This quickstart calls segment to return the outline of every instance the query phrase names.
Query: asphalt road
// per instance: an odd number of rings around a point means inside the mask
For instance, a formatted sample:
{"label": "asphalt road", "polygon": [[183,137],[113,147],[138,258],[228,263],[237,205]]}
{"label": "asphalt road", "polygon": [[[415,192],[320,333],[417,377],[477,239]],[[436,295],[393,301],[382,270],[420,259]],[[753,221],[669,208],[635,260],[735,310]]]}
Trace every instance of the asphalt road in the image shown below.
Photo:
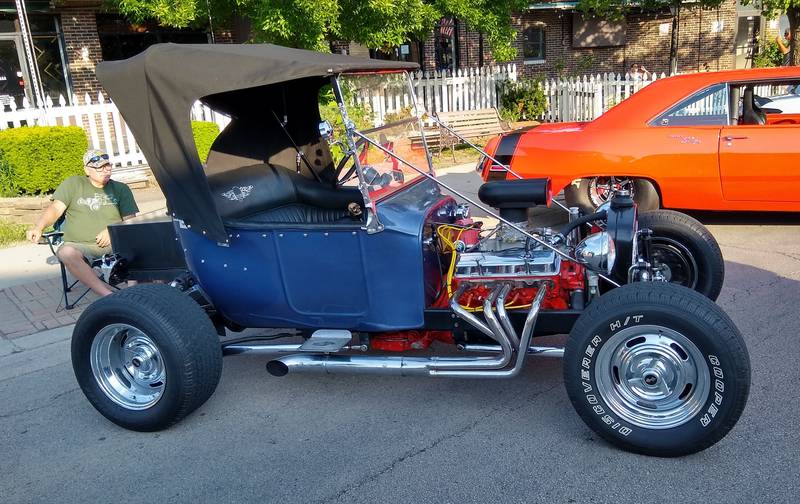
{"label": "asphalt road", "polygon": [[355,502],[462,503],[473,502],[568,503],[797,502],[800,491],[798,412],[800,392],[797,308],[800,303],[800,220],[797,216],[759,217],[703,217],[722,246],[728,271],[719,304],[732,316],[747,340],[753,368],[751,397],[741,421],[724,440],[702,453],[678,459],[649,458],[620,451],[596,437],[575,414],[563,388],[560,361],[542,358],[530,359],[521,377],[508,381],[292,375],[278,379],[265,373],[263,357],[226,357],[221,384],[209,402],[177,426],[161,433],[134,433],[116,427],[94,411],[78,389],[69,362],[66,330],[30,337],[13,349],[0,349],[0,501],[4,503],[37,502],[239,502],[322,503]]}

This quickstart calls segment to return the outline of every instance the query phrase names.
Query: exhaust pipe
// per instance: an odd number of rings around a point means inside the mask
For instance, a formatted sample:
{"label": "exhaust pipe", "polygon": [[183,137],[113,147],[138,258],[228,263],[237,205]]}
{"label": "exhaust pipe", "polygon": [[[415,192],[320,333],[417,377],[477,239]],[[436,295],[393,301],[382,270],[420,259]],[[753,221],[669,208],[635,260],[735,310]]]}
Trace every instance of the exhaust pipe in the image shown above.
{"label": "exhaust pipe", "polygon": [[[458,305],[458,299],[464,287],[459,287],[451,302],[451,307],[458,316],[498,342],[502,354],[498,357],[452,358],[444,357],[419,358],[413,357],[343,355],[321,354],[295,354],[267,362],[267,371],[274,376],[285,376],[289,371],[331,374],[367,374],[409,376],[476,377],[495,377],[500,378],[516,376],[521,369],[527,352],[518,352],[516,362],[511,369],[503,370],[510,362],[514,352],[518,347],[512,348],[511,342],[493,312],[493,306],[505,286],[497,286],[487,298],[484,304],[484,312],[489,326],[485,325],[476,317]],[[543,284],[537,293],[525,322],[522,337],[524,348],[528,347],[546,288]]]}
{"label": "exhaust pipe", "polygon": [[[563,358],[564,352],[564,347],[529,346],[528,351],[528,355],[546,357]],[[466,344],[459,346],[460,350],[467,352],[486,353],[498,353],[502,351],[499,345],[477,344]]]}

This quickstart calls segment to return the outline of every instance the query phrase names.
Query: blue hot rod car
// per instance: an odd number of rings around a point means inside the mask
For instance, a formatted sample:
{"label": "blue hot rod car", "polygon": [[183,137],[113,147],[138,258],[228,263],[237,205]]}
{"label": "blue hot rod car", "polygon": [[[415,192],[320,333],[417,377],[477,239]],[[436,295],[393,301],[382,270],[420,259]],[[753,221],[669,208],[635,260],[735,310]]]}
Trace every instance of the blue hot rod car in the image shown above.
{"label": "blue hot rod car", "polygon": [[[155,250],[159,236],[180,246],[187,272],[168,284],[137,285],[96,301],[83,312],[73,332],[73,368],[84,394],[102,415],[128,429],[150,431],[173,425],[208,400],[217,386],[225,354],[257,353],[269,356],[267,370],[278,377],[291,373],[363,373],[456,378],[509,378],[517,376],[531,353],[564,357],[564,382],[573,405],[589,427],[622,449],[669,457],[699,451],[719,441],[737,422],[748,397],[750,372],[747,349],[734,323],[712,300],[720,291],[724,269],[718,245],[699,223],[674,212],[637,213],[636,205],[624,190],[590,216],[568,208],[568,223],[561,229],[539,228],[527,218],[530,207],[553,204],[548,179],[492,181],[483,185],[475,202],[435,177],[424,134],[423,120],[436,121],[419,110],[406,72],[415,65],[332,55],[266,45],[157,45],[126,61],[101,63],[96,72],[132,129],[167,199],[170,218],[135,233]],[[197,99],[230,120],[214,143],[206,163],[201,162],[193,141],[189,111]],[[220,336],[246,328],[282,328],[303,341],[291,344]],[[373,114],[385,89],[406,90],[406,105],[382,123]],[[341,113],[336,128],[320,117],[319,102],[330,95]],[[569,333],[565,349],[532,345],[534,336]],[[479,208],[500,223],[490,230],[470,216],[470,208]],[[115,249],[125,249],[125,223],[115,230]],[[484,154],[484,160],[506,169],[502,159]],[[366,118],[375,127],[357,128]]]}

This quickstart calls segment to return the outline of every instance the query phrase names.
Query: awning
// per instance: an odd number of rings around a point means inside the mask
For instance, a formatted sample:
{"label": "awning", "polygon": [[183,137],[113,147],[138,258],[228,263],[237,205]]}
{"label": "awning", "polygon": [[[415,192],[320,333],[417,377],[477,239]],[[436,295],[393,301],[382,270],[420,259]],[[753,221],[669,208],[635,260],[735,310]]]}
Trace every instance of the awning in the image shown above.
{"label": "awning", "polygon": [[533,3],[528,5],[528,10],[575,10],[579,2],[575,1],[562,1],[560,2],[539,2]]}

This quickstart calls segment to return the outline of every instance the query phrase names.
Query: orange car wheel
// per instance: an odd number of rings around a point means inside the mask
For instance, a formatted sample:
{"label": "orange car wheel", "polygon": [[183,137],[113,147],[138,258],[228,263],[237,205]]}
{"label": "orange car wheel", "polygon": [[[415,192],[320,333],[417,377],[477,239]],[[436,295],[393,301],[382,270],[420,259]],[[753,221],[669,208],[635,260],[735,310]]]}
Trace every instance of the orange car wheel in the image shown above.
{"label": "orange car wheel", "polygon": [[568,206],[577,206],[585,214],[592,213],[596,208],[610,199],[617,190],[629,190],[639,207],[639,211],[645,211],[658,209],[660,205],[659,196],[653,184],[648,180],[623,177],[607,176],[600,176],[581,179],[565,188],[565,199]]}

